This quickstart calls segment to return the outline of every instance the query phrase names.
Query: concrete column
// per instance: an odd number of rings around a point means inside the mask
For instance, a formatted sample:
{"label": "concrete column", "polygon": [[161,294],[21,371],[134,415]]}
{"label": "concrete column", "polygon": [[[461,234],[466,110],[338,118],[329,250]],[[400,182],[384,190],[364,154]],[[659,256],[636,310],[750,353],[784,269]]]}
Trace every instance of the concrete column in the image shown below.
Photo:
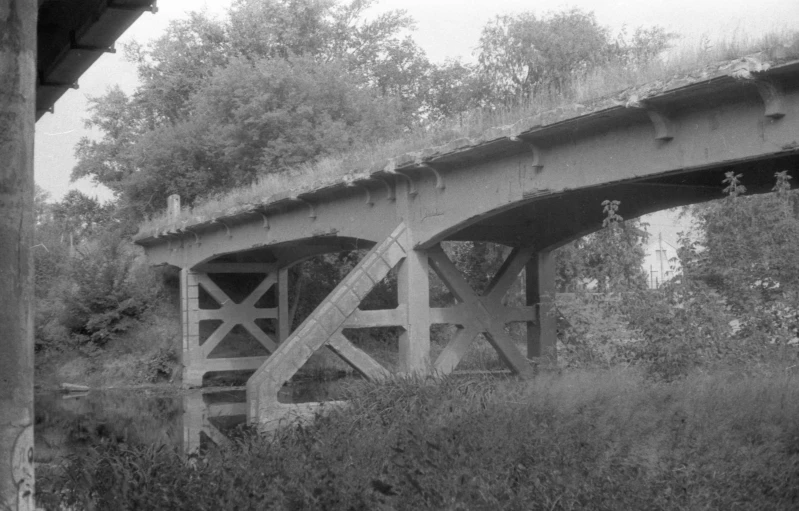
{"label": "concrete column", "polygon": [[542,251],[532,257],[526,266],[526,297],[528,306],[538,305],[537,323],[528,323],[527,329],[528,347],[528,358],[537,359],[544,365],[553,364],[557,361],[556,343],[557,339],[557,320],[554,313],[555,287],[555,261],[553,253],[549,251]]}
{"label": "concrete column", "polygon": [[205,371],[202,366],[203,358],[200,344],[199,323],[199,289],[196,277],[196,273],[184,267],[181,271],[181,298],[182,320],[182,347],[181,360],[183,367],[183,374],[182,383],[184,387],[202,387],[202,379]]}
{"label": "concrete column", "polygon": [[289,271],[288,267],[278,269],[278,280],[277,285],[278,305],[278,342],[281,343],[287,339],[291,332],[291,328],[289,314],[288,283],[288,275]]}
{"label": "concrete column", "polygon": [[33,243],[33,154],[35,111],[36,39],[37,0],[0,0],[0,291],[0,414],[0,509],[16,511],[33,510],[34,473],[33,464],[33,300],[31,247]]}
{"label": "concrete column", "polygon": [[401,264],[398,275],[398,298],[399,306],[407,309],[407,328],[401,335],[399,341],[399,351],[400,371],[407,374],[426,375],[430,369],[430,318],[429,295],[429,265],[427,251],[409,250],[405,259]]}

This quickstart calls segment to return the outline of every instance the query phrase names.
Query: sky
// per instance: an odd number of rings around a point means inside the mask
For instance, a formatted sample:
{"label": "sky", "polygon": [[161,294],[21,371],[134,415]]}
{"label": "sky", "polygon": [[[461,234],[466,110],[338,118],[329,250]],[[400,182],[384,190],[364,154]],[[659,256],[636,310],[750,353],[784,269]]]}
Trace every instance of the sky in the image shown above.
{"label": "sky", "polygon": [[[685,41],[697,40],[703,33],[712,39],[737,33],[744,33],[754,36],[773,30],[799,27],[799,0],[574,0],[569,2],[558,0],[382,0],[372,9],[375,13],[391,9],[405,9],[416,21],[416,30],[411,34],[433,62],[442,62],[449,57],[471,60],[483,26],[497,15],[531,11],[538,15],[574,8],[594,12],[599,23],[616,33],[626,26],[630,31],[639,26],[649,27],[659,25],[682,36]],[[84,128],[83,118],[87,117],[87,97],[100,96],[111,86],[118,85],[128,93],[134,92],[137,82],[135,68],[124,60],[122,50],[114,54],[105,54],[79,80],[79,89],[68,91],[55,105],[55,113],[46,114],[37,122],[34,163],[36,183],[50,194],[52,200],[59,200],[71,187],[102,199],[109,199],[111,193],[85,180],[70,184],[69,176],[75,163],[74,147],[83,136],[99,136]],[[158,37],[172,20],[185,17],[189,11],[204,9],[214,15],[223,16],[233,0],[159,0],[157,14],[145,12],[117,43],[118,50],[122,43],[131,41],[146,42]]]}

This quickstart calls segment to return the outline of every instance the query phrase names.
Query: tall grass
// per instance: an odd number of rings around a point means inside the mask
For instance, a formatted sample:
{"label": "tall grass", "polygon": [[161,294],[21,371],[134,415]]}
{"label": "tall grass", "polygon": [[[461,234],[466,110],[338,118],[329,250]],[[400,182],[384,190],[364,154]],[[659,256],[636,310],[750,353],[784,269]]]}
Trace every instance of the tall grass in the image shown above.
{"label": "tall grass", "polygon": [[[325,157],[317,161],[305,163],[289,171],[264,174],[253,184],[210,198],[193,208],[182,212],[177,222],[190,224],[208,220],[247,206],[260,204],[273,194],[318,188],[327,183],[350,179],[391,157],[445,144],[461,138],[475,139],[491,128],[510,125],[535,115],[545,113],[548,121],[554,122],[575,116],[583,112],[625,103],[672,84],[702,80],[725,70],[732,71],[735,59],[759,53],[756,60],[767,63],[772,57],[769,52],[780,46],[789,48],[788,54],[799,57],[799,32],[782,30],[755,39],[739,31],[713,44],[704,38],[698,43],[680,45],[659,58],[644,65],[612,64],[575,77],[563,90],[538,94],[507,107],[476,110],[434,125],[425,125],[395,140],[387,141],[378,146],[356,146],[350,152]],[[169,223],[165,213],[144,223],[140,232],[146,233],[167,227]]]}
{"label": "tall grass", "polygon": [[48,510],[62,503],[84,509],[401,509],[608,509],[796,509],[799,505],[799,378],[793,369],[778,368],[745,377],[731,370],[697,373],[675,383],[654,383],[632,370],[580,371],[544,376],[530,382],[489,378],[361,383],[350,389],[351,406],[321,418],[308,427],[286,430],[270,440],[247,434],[230,449],[213,450],[187,460],[168,450],[106,446],[87,456],[73,458],[64,470],[39,479],[39,500]]}

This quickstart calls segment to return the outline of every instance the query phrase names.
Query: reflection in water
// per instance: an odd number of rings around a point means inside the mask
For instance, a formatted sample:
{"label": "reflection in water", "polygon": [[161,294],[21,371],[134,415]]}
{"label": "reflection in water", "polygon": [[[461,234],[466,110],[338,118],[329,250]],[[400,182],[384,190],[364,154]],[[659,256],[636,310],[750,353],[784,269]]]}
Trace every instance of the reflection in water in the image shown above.
{"label": "reflection in water", "polygon": [[247,414],[246,391],[242,389],[218,391],[205,391],[198,389],[183,395],[183,412],[181,417],[182,435],[181,449],[187,454],[206,447],[208,440],[217,445],[225,445],[228,440],[226,433],[236,427],[246,424]]}
{"label": "reflection in water", "polygon": [[[145,390],[117,390],[95,391],[77,395],[54,392],[36,395],[35,458],[36,463],[53,463],[67,455],[107,442],[131,445],[163,445],[174,446],[187,454],[214,444],[221,445],[227,443],[230,433],[247,422],[246,393],[243,388],[225,389],[216,388],[182,392],[169,389],[161,391]],[[280,401],[286,403],[299,403],[311,401],[323,401],[335,398],[338,392],[327,385],[316,383],[294,384],[281,390]]]}

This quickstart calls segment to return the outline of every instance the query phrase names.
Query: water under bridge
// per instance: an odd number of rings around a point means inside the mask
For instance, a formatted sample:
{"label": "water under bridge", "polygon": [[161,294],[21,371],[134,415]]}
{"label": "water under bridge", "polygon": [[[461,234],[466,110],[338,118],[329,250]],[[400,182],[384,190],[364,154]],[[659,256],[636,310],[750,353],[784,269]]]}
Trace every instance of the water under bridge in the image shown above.
{"label": "water under bridge", "polygon": [[[398,373],[422,375],[451,373],[474,340],[482,333],[512,372],[526,378],[556,357],[556,319],[552,313],[554,290],[553,249],[602,227],[601,201],[620,200],[622,216],[632,218],[663,209],[720,198],[725,172],[743,173],[747,189],[756,193],[771,190],[776,171],[799,170],[799,48],[783,48],[716,66],[690,75],[633,89],[588,105],[568,106],[484,132],[481,136],[398,156],[323,186],[267,197],[212,217],[181,221],[175,214],[172,224],[136,237],[151,262],[181,268],[184,383],[198,386],[208,371],[255,370],[247,385],[249,419],[255,420],[303,410],[278,402],[278,391],[317,350],[326,346],[367,378],[384,378],[392,373],[344,336],[344,329],[401,326]],[[288,268],[311,256],[354,249],[372,249],[301,325],[292,332],[288,323]],[[485,291],[475,292],[441,248],[441,241],[488,241],[512,247],[510,255]],[[244,328],[261,343],[269,355],[217,358],[212,352],[234,328]],[[396,266],[399,306],[389,310],[360,310],[361,301]],[[434,270],[458,301],[452,308],[430,307],[429,271]],[[434,323],[458,326],[446,347],[433,361],[430,356],[430,328]],[[221,283],[226,277],[258,279],[249,295],[233,300]],[[509,307],[502,298],[521,274],[525,278],[526,305]],[[504,329],[510,321],[527,324],[527,353],[521,353]],[[200,323],[213,320],[218,328],[207,336],[200,336]],[[277,322],[274,333],[265,331],[257,323],[266,318]],[[219,307],[204,308],[201,296],[210,296]],[[261,299],[272,288],[277,289],[272,304]]]}

